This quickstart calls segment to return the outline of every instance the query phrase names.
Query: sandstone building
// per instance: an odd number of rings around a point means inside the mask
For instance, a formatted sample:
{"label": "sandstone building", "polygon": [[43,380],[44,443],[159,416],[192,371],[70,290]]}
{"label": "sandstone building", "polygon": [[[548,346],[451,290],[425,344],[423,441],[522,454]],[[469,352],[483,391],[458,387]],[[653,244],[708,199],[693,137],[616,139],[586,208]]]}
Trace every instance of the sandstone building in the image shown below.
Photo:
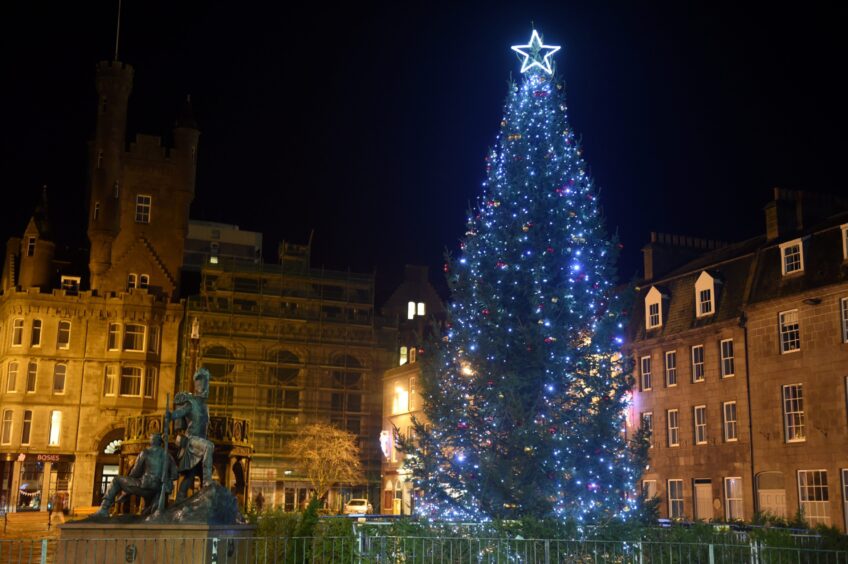
{"label": "sandstone building", "polygon": [[640,424],[652,429],[650,464],[643,476],[644,492],[661,497],[660,515],[674,519],[751,520],[756,511],[791,518],[800,510],[810,523],[832,525],[845,529],[848,518],[848,295],[848,209],[845,202],[813,194],[775,189],[774,200],[765,207],[766,227],[764,235],[730,245],[655,233],[645,250],[645,279],[640,285],[632,319],[630,344],[637,384],[628,423],[630,433]]}
{"label": "sandstone building", "polygon": [[[265,505],[277,505],[291,511],[307,503],[311,486],[285,455],[285,445],[300,426],[314,422],[331,423],[358,436],[366,484],[344,484],[330,493],[330,506],[338,509],[347,498],[362,496],[377,498],[380,480],[379,431],[381,427],[381,380],[383,372],[397,361],[397,332],[395,324],[387,323],[374,312],[374,275],[311,268],[309,245],[280,244],[278,264],[223,259],[208,263],[202,268],[200,293],[188,299],[187,319],[198,319],[200,336],[198,346],[199,362],[212,372],[209,404],[212,415],[233,415],[251,420],[255,448],[249,478],[253,500],[261,491]],[[184,334],[181,378],[190,377],[188,334]]]}
{"label": "sandstone building", "polygon": [[46,510],[48,500],[54,500],[57,511],[97,504],[110,480],[118,471],[118,454],[127,417],[160,411],[165,407],[165,394],[175,389],[177,351],[184,308],[177,297],[190,204],[193,197],[199,133],[187,101],[173,131],[174,147],[164,147],[159,136],[139,135],[127,146],[126,115],[134,74],[133,67],[114,60],[96,66],[97,113],[95,134],[89,145],[88,236],[91,247],[89,267],[74,268],[53,256],[56,248],[44,197],[21,236],[9,239],[4,258],[0,310],[0,503],[12,510]]}

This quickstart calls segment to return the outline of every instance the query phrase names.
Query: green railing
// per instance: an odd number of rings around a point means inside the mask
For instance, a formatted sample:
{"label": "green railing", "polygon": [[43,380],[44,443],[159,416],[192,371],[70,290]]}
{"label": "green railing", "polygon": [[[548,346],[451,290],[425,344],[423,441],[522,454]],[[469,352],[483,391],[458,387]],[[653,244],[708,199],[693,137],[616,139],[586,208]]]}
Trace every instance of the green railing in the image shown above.
{"label": "green railing", "polygon": [[128,538],[119,537],[78,540],[0,540],[0,564],[140,563],[290,564],[323,563],[356,564],[398,563],[411,564],[499,564],[608,563],[659,564],[683,563],[776,564],[848,564],[848,552],[798,547],[770,547],[757,543],[724,544],[645,541],[616,541],[455,537],[371,536],[361,534],[341,537],[297,538],[186,537]]}

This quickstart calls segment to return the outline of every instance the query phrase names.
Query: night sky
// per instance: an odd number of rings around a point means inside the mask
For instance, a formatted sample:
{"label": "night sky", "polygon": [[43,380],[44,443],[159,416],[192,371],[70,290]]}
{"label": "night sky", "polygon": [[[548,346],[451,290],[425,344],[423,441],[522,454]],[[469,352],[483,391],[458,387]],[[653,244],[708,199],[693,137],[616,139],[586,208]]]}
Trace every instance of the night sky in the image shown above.
{"label": "night sky", "polygon": [[[260,3],[124,0],[119,59],[135,66],[135,85],[130,101],[129,131],[168,135],[183,96],[190,92],[202,132],[193,218],[231,223],[263,233],[266,258],[274,261],[278,240],[305,242],[314,228],[313,266],[377,272],[381,297],[399,281],[404,263],[431,264],[433,280],[439,281],[444,248],[456,251],[467,209],[480,193],[486,149],[494,143],[510,76],[518,77],[519,61],[508,47],[528,41],[533,21],[547,42],[564,46],[555,59],[566,84],[571,122],[581,138],[611,231],[617,229],[624,244],[621,277],[628,280],[641,266],[641,249],[652,230],[729,240],[751,236],[763,230],[762,208],[774,186],[845,194],[846,38],[843,21],[825,5],[807,2],[783,9],[773,2],[761,10],[740,4],[556,2],[466,3],[407,2],[375,3]],[[113,56],[117,2],[18,2],[4,6],[0,36],[0,110],[0,186],[6,196],[0,210],[0,237],[21,234],[43,184],[48,184],[52,216],[61,241],[85,246],[86,143],[93,131],[95,114],[94,65]]]}

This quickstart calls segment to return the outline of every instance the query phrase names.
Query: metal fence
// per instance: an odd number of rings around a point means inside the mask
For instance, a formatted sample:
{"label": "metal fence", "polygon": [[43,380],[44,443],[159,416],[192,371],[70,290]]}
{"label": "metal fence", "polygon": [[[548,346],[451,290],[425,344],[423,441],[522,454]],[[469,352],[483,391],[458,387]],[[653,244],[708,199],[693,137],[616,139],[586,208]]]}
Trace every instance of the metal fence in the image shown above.
{"label": "metal fence", "polygon": [[0,564],[120,564],[202,564],[303,564],[324,563],[357,564],[397,563],[410,564],[523,564],[586,563],[669,564],[673,563],[818,564],[848,564],[848,552],[798,547],[768,547],[756,543],[736,544],[685,543],[648,541],[613,541],[445,537],[359,536],[312,538],[122,538],[71,540],[0,540]]}

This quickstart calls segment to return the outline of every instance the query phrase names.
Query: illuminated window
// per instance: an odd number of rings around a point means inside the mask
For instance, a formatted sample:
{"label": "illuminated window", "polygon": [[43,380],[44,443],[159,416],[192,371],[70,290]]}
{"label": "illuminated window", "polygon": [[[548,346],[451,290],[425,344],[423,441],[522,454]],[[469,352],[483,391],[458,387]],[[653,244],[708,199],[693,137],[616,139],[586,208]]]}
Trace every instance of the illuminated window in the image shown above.
{"label": "illuminated window", "polygon": [[672,479],[667,481],[668,487],[668,514],[670,519],[682,519],[684,515],[683,486],[683,480],[679,479]]}
{"label": "illuminated window", "polygon": [[780,245],[781,263],[783,276],[797,272],[803,272],[804,268],[803,259],[803,245],[801,239],[796,240],[784,243]]}
{"label": "illuminated window", "polygon": [[81,277],[72,276],[68,276],[62,275],[60,279],[61,288],[69,294],[74,295],[78,293],[80,288]]}
{"label": "illuminated window", "polygon": [[643,356],[641,359],[641,388],[644,392],[652,389],[652,379],[651,356]]}
{"label": "illuminated window", "polygon": [[642,491],[643,497],[647,500],[652,499],[657,496],[657,489],[656,480],[642,480]]}
{"label": "illuminated window", "polygon": [[42,320],[38,319],[34,319],[32,323],[31,336],[31,347],[39,347],[41,344],[42,324]]}
{"label": "illuminated window", "polygon": [[723,403],[723,432],[725,442],[732,442],[738,440],[737,417],[737,405],[735,401]]}
{"label": "illuminated window", "polygon": [[152,197],[149,195],[138,194],[136,197],[135,218],[135,223],[140,223],[149,224],[152,205]]}
{"label": "illuminated window", "polygon": [[734,352],[732,339],[728,339],[720,341],[721,365],[721,377],[729,377],[734,376],[735,372]]}
{"label": "illuminated window", "polygon": [[62,411],[51,411],[49,433],[49,439],[48,446],[59,446],[62,422]]}
{"label": "illuminated window", "polygon": [[410,347],[409,350],[409,363],[414,363],[416,362],[417,352],[417,348],[415,347]]}
{"label": "illuminated window", "polygon": [[826,526],[830,524],[829,505],[829,494],[826,470],[798,470],[798,484],[800,508],[806,521],[812,526],[821,524]]}
{"label": "illuminated window", "polygon": [[13,414],[12,410],[3,410],[2,427],[2,433],[0,433],[0,444],[7,445],[11,443],[12,430]]}
{"label": "illuminated window", "polygon": [[800,350],[800,335],[798,315],[798,310],[791,310],[779,314],[780,340],[780,347],[781,354],[795,352]]}
{"label": "illuminated window", "polygon": [[12,346],[22,346],[24,326],[24,319],[16,319],[13,321],[12,340]]}
{"label": "illuminated window", "polygon": [[420,316],[425,316],[426,307],[424,302],[418,302],[417,305],[417,315]]}
{"label": "illuminated window", "polygon": [[694,428],[695,444],[706,444],[707,442],[706,406],[704,405],[694,407]]}
{"label": "illuminated window", "polygon": [[416,305],[414,301],[409,301],[408,304],[407,318],[410,320],[414,319],[416,311]]}
{"label": "illuminated window", "polygon": [[62,394],[65,390],[65,386],[67,369],[67,365],[62,363],[58,363],[54,366],[53,385],[53,394]]}
{"label": "illuminated window", "polygon": [[785,438],[786,442],[800,442],[806,440],[805,431],[805,420],[804,407],[803,384],[797,384],[782,386],[784,421]]}
{"label": "illuminated window", "polygon": [[13,362],[8,363],[7,370],[7,374],[6,391],[9,393],[16,393],[16,388],[18,369],[18,362]]}
{"label": "illuminated window", "polygon": [[103,392],[104,396],[114,396],[116,388],[116,367],[113,365],[106,365],[104,373],[104,381]]}
{"label": "illuminated window", "polygon": [[677,409],[667,410],[668,445],[670,447],[674,447],[679,446],[679,412]]}
{"label": "illuminated window", "polygon": [[401,346],[400,349],[400,356],[399,365],[403,365],[407,363],[408,361],[408,348],[405,346]]}
{"label": "illuminated window", "polygon": [[676,351],[667,351],[665,354],[665,378],[667,387],[672,387],[677,386],[677,380]]}
{"label": "illuminated window", "polygon": [[24,412],[21,435],[21,445],[29,445],[30,443],[32,423],[33,412],[30,410],[25,410]]}
{"label": "illuminated window", "polygon": [[107,345],[107,349],[111,351],[119,350],[120,336],[120,324],[114,323],[109,324]]}
{"label": "illuminated window", "polygon": [[692,360],[692,382],[700,382],[704,381],[705,374],[704,355],[704,349],[703,345],[692,346],[691,352]]}
{"label": "illuminated window", "polygon": [[395,389],[392,406],[392,414],[397,414],[409,412],[409,392],[399,385]]}
{"label": "illuminated window", "polygon": [[725,489],[725,516],[727,521],[739,521],[743,520],[743,500],[742,479],[739,477],[729,477],[724,479]]}
{"label": "illuminated window", "polygon": [[123,348],[125,351],[142,352],[144,348],[145,326],[137,324],[127,324],[125,327],[123,343]]}
{"label": "illuminated window", "polygon": [[128,366],[122,366],[121,370],[120,387],[119,392],[121,396],[139,396],[141,392],[142,369],[140,367]]}
{"label": "illuminated window", "polygon": [[71,322],[66,320],[60,320],[58,324],[57,341],[57,348],[62,349],[69,349],[71,326]]}

